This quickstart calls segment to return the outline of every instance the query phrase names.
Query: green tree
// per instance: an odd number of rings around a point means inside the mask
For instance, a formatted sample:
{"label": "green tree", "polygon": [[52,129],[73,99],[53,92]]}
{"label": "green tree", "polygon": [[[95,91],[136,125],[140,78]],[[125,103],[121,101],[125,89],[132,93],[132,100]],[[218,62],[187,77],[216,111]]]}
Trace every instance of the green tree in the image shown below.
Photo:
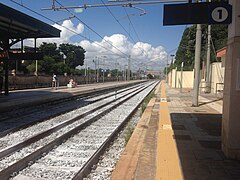
{"label": "green tree", "polygon": [[[56,43],[47,43],[45,42],[40,45],[39,49],[44,55],[44,56],[43,60],[39,61],[39,72],[43,72],[47,74],[53,74],[51,73],[62,74],[66,73],[71,74],[75,74],[75,68],[79,65],[83,65],[84,61],[85,55],[84,56],[85,50],[80,46],[78,46],[70,44],[60,44],[59,48],[58,48]],[[28,66],[28,70],[32,72],[33,70],[33,65]]]}
{"label": "green tree", "polygon": [[71,74],[71,69],[68,65],[63,62],[58,62],[60,63],[56,63],[53,65],[53,69],[54,73],[59,74],[65,74],[63,73]]}
{"label": "green tree", "polygon": [[42,72],[47,73],[45,74],[50,74],[54,73],[54,68],[53,70],[54,65],[56,62],[54,58],[50,56],[45,55],[43,59],[44,60],[39,61],[39,71]]}
{"label": "green tree", "polygon": [[48,43],[44,42],[40,45],[39,50],[45,55],[43,56],[48,56],[53,58],[56,62],[60,62],[63,61],[63,57],[60,53],[60,50],[58,48],[56,43]]}
{"label": "green tree", "polygon": [[[194,65],[195,49],[196,27],[196,25],[193,25],[193,26],[186,28],[182,36],[178,49],[176,53],[176,60],[174,65],[170,66],[170,69],[176,66],[179,68],[181,67],[181,63],[184,62],[184,70],[189,70],[193,69]],[[212,25],[211,36],[212,36],[211,47],[211,62],[217,61],[216,54],[216,50],[218,50],[222,48],[227,45],[227,25]],[[202,38],[201,59],[201,63],[206,60],[207,42],[208,25],[202,25]]]}
{"label": "green tree", "polygon": [[70,44],[60,44],[59,49],[66,57],[65,62],[66,60],[66,63],[70,68],[75,69],[78,65],[82,65],[81,66],[84,64],[85,54],[83,53],[87,52],[80,46],[78,46]]}

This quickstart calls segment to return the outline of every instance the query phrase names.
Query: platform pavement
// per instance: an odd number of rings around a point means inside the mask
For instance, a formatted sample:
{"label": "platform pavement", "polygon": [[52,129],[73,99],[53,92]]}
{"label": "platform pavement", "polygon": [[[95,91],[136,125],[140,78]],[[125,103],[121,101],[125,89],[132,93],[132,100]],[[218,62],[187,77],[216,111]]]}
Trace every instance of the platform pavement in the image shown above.
{"label": "platform pavement", "polygon": [[[138,133],[133,132],[133,140],[130,139],[112,175],[113,180],[119,179],[124,180],[132,179],[141,180],[179,180],[183,179],[188,180],[236,180],[240,179],[240,161],[227,159],[221,151],[221,143],[222,99],[219,95],[202,93],[199,97],[199,107],[192,107],[192,94],[191,90],[184,90],[181,94],[179,89],[169,88],[164,82],[159,86],[155,96],[151,101],[147,109],[147,113],[140,120],[136,130]],[[158,121],[157,128],[153,129],[155,121]],[[160,108],[156,117],[156,107]],[[142,138],[137,138],[137,133]],[[132,148],[130,142],[134,142]],[[130,153],[134,153],[133,157]]]}
{"label": "platform pavement", "polygon": [[57,87],[57,89],[49,87],[49,88],[27,89],[10,91],[8,96],[2,95],[0,97],[0,112],[12,111],[16,109],[21,108],[37,105],[45,103],[52,101],[58,100],[71,97],[77,95],[81,95],[92,92],[114,88],[128,84],[134,84],[145,80],[132,80],[134,81],[129,81],[109,82],[93,84],[87,84],[79,85],[75,88],[67,88],[67,86],[63,86]]}

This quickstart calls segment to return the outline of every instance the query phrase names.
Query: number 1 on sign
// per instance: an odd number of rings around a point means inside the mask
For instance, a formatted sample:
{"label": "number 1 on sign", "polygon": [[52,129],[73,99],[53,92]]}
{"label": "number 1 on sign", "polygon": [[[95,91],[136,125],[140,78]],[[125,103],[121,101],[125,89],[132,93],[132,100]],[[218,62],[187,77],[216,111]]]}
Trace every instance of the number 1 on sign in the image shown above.
{"label": "number 1 on sign", "polygon": [[228,17],[228,11],[223,7],[219,7],[215,8],[212,12],[212,19],[217,22],[221,22],[225,21]]}
{"label": "number 1 on sign", "polygon": [[222,19],[222,14],[223,10],[221,9],[216,10],[218,11],[219,15],[219,19]]}

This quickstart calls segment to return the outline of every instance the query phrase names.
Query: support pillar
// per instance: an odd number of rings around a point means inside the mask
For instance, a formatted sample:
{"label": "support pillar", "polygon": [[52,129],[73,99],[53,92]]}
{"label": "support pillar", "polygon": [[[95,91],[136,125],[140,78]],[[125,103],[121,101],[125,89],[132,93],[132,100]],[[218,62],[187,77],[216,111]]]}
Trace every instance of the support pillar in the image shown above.
{"label": "support pillar", "polygon": [[199,87],[200,71],[200,63],[201,47],[201,35],[202,37],[201,25],[199,24],[197,24],[196,39],[195,52],[195,56],[194,73],[194,79],[193,96],[192,105],[193,107],[197,107],[198,105]]}
{"label": "support pillar", "polygon": [[240,5],[239,0],[229,0],[230,4],[232,4],[233,10],[233,19],[232,24],[229,25],[228,30],[228,41],[226,61],[225,71],[224,88],[224,94],[223,99],[224,97],[223,109],[222,132],[222,149],[224,153],[228,158],[240,160],[240,113],[239,109],[240,95],[240,40],[240,16],[239,18],[240,10]]}
{"label": "support pillar", "polygon": [[6,52],[7,56],[8,57],[5,57],[3,61],[4,63],[5,78],[4,87],[5,95],[8,96],[9,94],[9,82],[8,78],[9,70],[9,53],[8,55],[9,51],[9,41],[10,40],[6,39],[4,41],[4,51]]}

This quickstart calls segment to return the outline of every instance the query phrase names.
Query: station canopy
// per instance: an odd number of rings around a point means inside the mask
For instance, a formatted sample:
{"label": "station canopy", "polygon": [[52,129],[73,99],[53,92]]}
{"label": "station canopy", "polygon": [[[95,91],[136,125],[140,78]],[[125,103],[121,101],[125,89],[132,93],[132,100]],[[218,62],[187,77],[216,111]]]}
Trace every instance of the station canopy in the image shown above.
{"label": "station canopy", "polygon": [[37,38],[45,38],[56,37],[60,37],[60,30],[49,25],[26,14],[11,8],[1,3],[0,4],[0,40],[9,39],[16,39]]}

